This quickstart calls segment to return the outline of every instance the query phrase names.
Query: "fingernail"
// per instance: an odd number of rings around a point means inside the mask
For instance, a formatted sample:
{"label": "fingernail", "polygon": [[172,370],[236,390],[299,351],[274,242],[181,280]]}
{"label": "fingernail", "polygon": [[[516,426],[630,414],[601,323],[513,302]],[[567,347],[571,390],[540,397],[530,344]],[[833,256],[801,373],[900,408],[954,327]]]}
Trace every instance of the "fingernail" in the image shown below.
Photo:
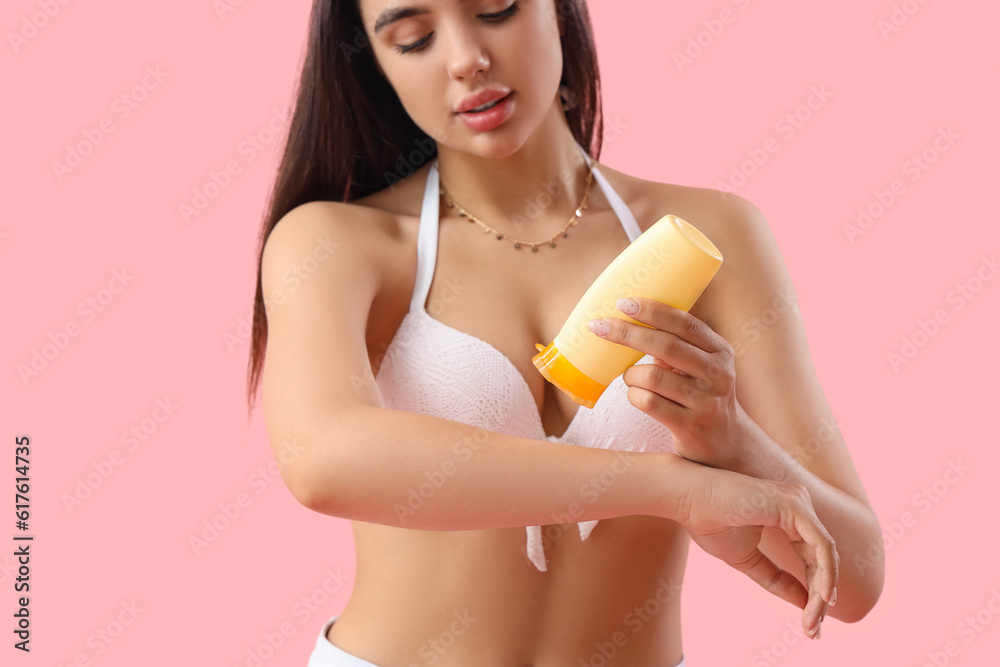
{"label": "fingernail", "polygon": [[837,598],[837,591],[836,587],[833,587],[831,595],[829,602],[829,606],[834,606],[836,602]]}
{"label": "fingernail", "polygon": [[629,298],[619,298],[616,305],[619,310],[629,315],[633,315],[637,313],[639,309],[639,306],[637,302]]}
{"label": "fingernail", "polygon": [[610,326],[608,322],[598,319],[594,319],[589,322],[589,330],[599,336],[604,336],[608,334],[610,330]]}
{"label": "fingernail", "polygon": [[821,630],[822,624],[820,621],[820,623],[817,627],[817,629],[815,637],[816,639],[820,639],[821,637]]}

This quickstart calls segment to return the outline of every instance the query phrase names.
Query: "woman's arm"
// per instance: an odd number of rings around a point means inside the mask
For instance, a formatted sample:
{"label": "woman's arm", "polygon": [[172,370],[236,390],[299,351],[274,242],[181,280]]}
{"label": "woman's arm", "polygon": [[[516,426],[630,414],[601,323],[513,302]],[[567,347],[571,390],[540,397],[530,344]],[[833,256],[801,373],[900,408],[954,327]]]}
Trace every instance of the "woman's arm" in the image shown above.
{"label": "woman's arm", "polygon": [[[766,220],[751,203],[740,197],[708,190],[697,215],[712,216],[719,231],[711,235],[726,261],[697,304],[699,317],[648,299],[638,299],[640,310],[631,316],[648,328],[613,317],[607,339],[653,355],[656,364],[635,364],[624,373],[631,403],[673,430],[676,451],[693,461],[763,479],[799,484],[808,491],[818,517],[835,540],[841,563],[836,606],[828,609],[833,617],[850,622],[862,619],[878,600],[882,589],[884,567],[879,526],[813,369],[790,277]],[[801,560],[786,537],[765,529],[760,550],[802,582],[809,578]],[[751,497],[743,505],[749,511],[767,498]]]}
{"label": "woman's arm", "polygon": [[303,445],[309,472],[298,481],[293,493],[302,504],[315,511],[337,517],[417,530],[455,531],[557,524],[642,514],[678,520],[678,509],[688,483],[677,469],[688,462],[670,454],[618,451],[512,436],[429,415],[371,406],[355,406],[351,411],[331,411],[329,419],[292,436]]}
{"label": "woman's arm", "polygon": [[[724,467],[755,477],[801,483],[809,490],[817,515],[835,539],[841,558],[837,605],[830,609],[830,616],[852,623],[864,617],[875,605],[883,589],[884,565],[880,526],[823,391],[812,362],[805,331],[791,278],[766,219],[752,203],[741,197],[729,196],[726,207],[733,251],[724,255],[730,271],[716,292],[717,306],[711,326],[734,346],[737,400],[751,419],[748,441],[737,444]],[[765,530],[763,549],[778,563],[801,578],[801,563],[781,536]]]}
{"label": "woman's arm", "polygon": [[[283,218],[271,233],[264,250],[261,270],[268,320],[267,352],[262,377],[263,403],[268,434],[284,482],[299,501],[314,510],[340,517],[420,530],[465,530],[565,523],[639,514],[669,518],[684,526],[699,544],[779,597],[803,607],[803,628],[811,634],[836,582],[836,551],[802,487],[711,468],[668,453],[618,451],[510,436],[442,418],[382,407],[369,360],[367,330],[376,296],[384,287],[384,238],[370,232],[375,226],[352,207],[325,203],[300,207]],[[808,589],[777,567],[757,549],[764,528],[776,530],[793,540],[807,570]],[[283,286],[282,278],[310,255],[317,261],[308,278]],[[760,495],[766,500],[745,512],[738,505],[743,498]]]}
{"label": "woman's arm", "polygon": [[[278,222],[268,238],[262,258],[261,280],[267,306],[268,338],[262,377],[262,403],[267,431],[284,482],[300,502],[316,511],[350,519],[423,530],[461,530],[565,523],[637,514],[673,518],[686,481],[669,472],[677,457],[605,450],[504,435],[443,418],[382,407],[369,359],[368,330],[377,296],[386,287],[388,272],[394,269],[385,258],[386,234],[379,232],[373,212],[335,202],[316,202],[297,207]],[[311,257],[313,270],[304,278],[295,270]]]}

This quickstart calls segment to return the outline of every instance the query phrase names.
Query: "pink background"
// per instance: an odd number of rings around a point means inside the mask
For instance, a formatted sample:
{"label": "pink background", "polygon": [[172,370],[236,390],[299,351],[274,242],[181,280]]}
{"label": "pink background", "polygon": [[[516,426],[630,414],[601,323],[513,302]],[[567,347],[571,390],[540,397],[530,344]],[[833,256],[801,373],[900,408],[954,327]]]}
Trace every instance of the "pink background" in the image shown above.
{"label": "pink background", "polygon": [[[303,46],[309,2],[242,2],[220,17],[211,1],[162,3],[104,0],[69,3],[17,48],[9,40],[41,6],[38,0],[7,0],[3,12],[3,214],[0,218],[0,276],[4,289],[2,406],[4,547],[0,548],[1,662],[66,666],[82,655],[94,665],[246,665],[270,633],[292,630],[265,665],[304,665],[322,622],[344,608],[355,569],[349,521],[309,512],[267,468],[272,460],[259,409],[247,426],[243,398],[258,226],[277,161],[276,110],[287,109]],[[986,194],[998,184],[997,3],[727,1],[696,3],[590,1],[603,78],[607,131],[603,162],[637,177],[714,188],[771,137],[779,148],[736,191],[756,204],[770,221],[795,282],[817,371],[886,533],[887,584],[877,608],[858,625],[827,620],[819,643],[785,631],[798,625],[799,612],[693,546],[683,599],[685,649],[690,665],[923,665],[953,641],[959,652],[936,664],[994,665],[1000,650],[1000,606],[996,521],[998,310],[1000,280],[981,262],[1000,251],[996,206]],[[12,650],[14,436],[31,436],[32,653]],[[242,171],[187,225],[178,209],[233,159]],[[115,129],[61,181],[51,166],[106,117]],[[897,178],[906,189],[853,243],[844,229]],[[72,322],[80,327],[38,375],[23,381],[17,370]],[[683,69],[673,58],[728,8],[732,21]],[[240,498],[248,502],[215,540],[196,553],[188,540]],[[776,123],[807,102],[812,87],[823,87],[832,94],[789,136]],[[114,100],[141,83],[148,67],[164,76],[125,118]],[[63,500],[88,474],[111,465],[111,475],[70,511]],[[904,7],[916,12],[887,37],[877,26]],[[905,163],[926,150],[934,160],[915,182]],[[906,363],[893,369],[888,355],[902,352],[904,337],[921,345]],[[130,622],[109,646],[95,638],[120,617]],[[933,149],[938,130],[958,135],[942,154]],[[240,145],[258,133],[264,146],[251,160]],[[110,296],[91,317],[77,305]],[[937,311],[944,318],[931,336],[920,333]],[[144,441],[121,440],[146,419]],[[944,477],[952,461],[968,469],[959,478]],[[157,401],[175,405],[162,423]],[[972,300],[956,300],[958,285],[967,285]],[[935,502],[919,500],[926,487]]]}

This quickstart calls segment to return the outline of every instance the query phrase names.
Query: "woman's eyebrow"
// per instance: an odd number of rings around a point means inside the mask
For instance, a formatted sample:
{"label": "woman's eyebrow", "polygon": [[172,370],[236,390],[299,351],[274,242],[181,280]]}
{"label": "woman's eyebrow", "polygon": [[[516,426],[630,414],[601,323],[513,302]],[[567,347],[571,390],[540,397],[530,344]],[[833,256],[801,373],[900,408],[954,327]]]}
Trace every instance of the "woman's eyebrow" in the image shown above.
{"label": "woman's eyebrow", "polygon": [[385,10],[381,13],[377,19],[374,26],[374,33],[377,34],[382,30],[391,24],[400,20],[411,17],[429,13],[428,9],[421,7],[406,7],[402,8],[396,7]]}
{"label": "woman's eyebrow", "polygon": [[[386,27],[395,22],[407,18],[426,14],[430,11],[424,7],[405,7],[403,8],[396,7],[385,10],[381,13],[377,19],[374,26],[374,33],[377,34]],[[466,4],[467,0],[458,0],[459,4]]]}

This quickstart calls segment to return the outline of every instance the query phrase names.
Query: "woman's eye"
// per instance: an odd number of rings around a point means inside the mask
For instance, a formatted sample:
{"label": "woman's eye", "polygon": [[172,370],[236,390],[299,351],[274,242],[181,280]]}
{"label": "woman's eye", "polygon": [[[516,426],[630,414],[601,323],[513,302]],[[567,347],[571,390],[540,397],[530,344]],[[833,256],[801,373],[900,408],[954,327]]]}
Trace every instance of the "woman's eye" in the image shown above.
{"label": "woman's eye", "polygon": [[519,9],[519,0],[516,0],[506,9],[500,12],[492,14],[483,14],[479,16],[489,22],[501,22],[513,16]]}
{"label": "woman's eye", "polygon": [[397,46],[395,50],[399,53],[403,54],[414,50],[418,50],[429,40],[430,36],[429,35],[409,45],[403,45]]}
{"label": "woman's eye", "polygon": [[[500,12],[489,14],[482,14],[478,16],[488,23],[500,23],[515,15],[519,10],[519,0],[515,0],[508,8]],[[425,37],[409,45],[399,45],[395,49],[398,53],[403,54],[413,51],[419,51],[423,48],[434,33],[433,32]]]}

